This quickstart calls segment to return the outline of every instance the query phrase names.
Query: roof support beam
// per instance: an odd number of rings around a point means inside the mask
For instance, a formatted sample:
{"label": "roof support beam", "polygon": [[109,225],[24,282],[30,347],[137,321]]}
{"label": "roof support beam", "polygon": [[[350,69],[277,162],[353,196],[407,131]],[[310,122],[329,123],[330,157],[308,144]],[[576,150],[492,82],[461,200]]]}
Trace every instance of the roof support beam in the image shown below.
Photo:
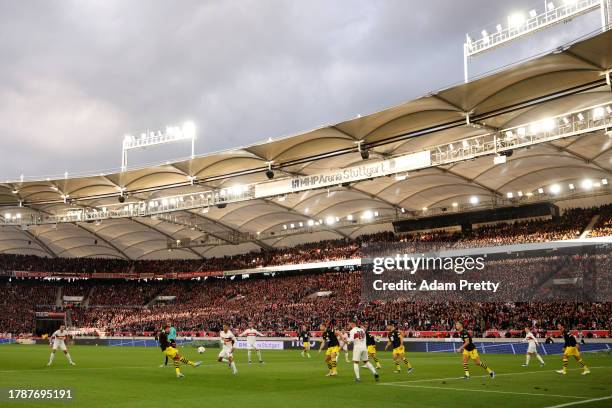
{"label": "roof support beam", "polygon": [[80,223],[75,223],[76,226],[87,232],[95,237],[95,239],[99,240],[103,242],[108,245],[116,251],[123,257],[127,260],[131,260],[131,258],[122,250],[117,246],[110,241],[104,238],[98,234],[94,231],[90,230]]}
{"label": "roof support beam", "polygon": [[[175,238],[165,232],[154,226],[144,222],[140,221],[135,218],[130,218],[131,221],[146,227],[164,236],[169,239],[173,240],[177,240]],[[201,259],[205,259],[204,258],[200,253],[196,251],[192,248],[186,247],[188,248],[179,248],[188,250],[197,256]],[[141,257],[145,255],[144,253]]]}

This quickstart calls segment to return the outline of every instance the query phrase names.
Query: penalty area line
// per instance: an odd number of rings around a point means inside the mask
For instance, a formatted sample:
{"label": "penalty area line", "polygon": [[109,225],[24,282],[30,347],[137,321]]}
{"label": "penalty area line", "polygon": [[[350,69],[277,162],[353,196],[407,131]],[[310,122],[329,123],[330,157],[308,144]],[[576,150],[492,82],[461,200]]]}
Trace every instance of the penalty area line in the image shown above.
{"label": "penalty area line", "polygon": [[[415,380],[409,380],[388,382],[380,383],[380,385],[395,385],[411,383],[416,383],[438,381],[463,380],[463,377],[458,376],[454,377],[440,378],[435,378]],[[536,374],[549,373],[554,373],[556,370],[539,370],[537,371],[528,371],[505,373],[496,373],[495,377],[507,376],[522,375]],[[612,368],[612,366],[599,366],[595,367],[589,367],[589,369],[605,369]],[[470,378],[486,378],[490,376],[487,373],[486,375],[473,376]],[[568,371],[582,370],[582,368],[571,368],[573,369],[568,369]]]}
{"label": "penalty area line", "polygon": [[[583,399],[587,397],[569,395],[551,394],[540,393],[518,392],[507,391],[491,390],[487,390],[468,388],[443,387],[433,386],[419,385],[403,384],[381,383],[380,385],[394,386],[397,387],[419,388],[426,389],[445,390],[454,391],[473,392],[484,393],[507,394],[517,395],[538,396],[553,397],[566,398]],[[560,405],[555,407],[561,407],[566,405]],[[580,404],[584,401],[579,401]]]}
{"label": "penalty area line", "polygon": [[608,396],[584,400],[566,403],[558,405],[550,406],[544,408],[560,408],[582,404],[587,404],[592,402],[596,402],[605,400],[612,399],[612,395]]}

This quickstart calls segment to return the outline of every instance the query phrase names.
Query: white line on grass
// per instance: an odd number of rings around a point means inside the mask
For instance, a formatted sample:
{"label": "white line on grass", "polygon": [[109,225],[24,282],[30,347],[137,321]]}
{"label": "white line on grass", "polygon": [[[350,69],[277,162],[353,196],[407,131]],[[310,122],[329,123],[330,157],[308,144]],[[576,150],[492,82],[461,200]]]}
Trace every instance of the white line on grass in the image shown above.
{"label": "white line on grass", "polygon": [[568,398],[583,399],[587,397],[568,395],[553,394],[537,393],[519,392],[505,391],[491,390],[487,390],[468,388],[439,387],[435,386],[413,385],[407,384],[402,384],[382,383],[379,385],[384,385],[400,387],[417,388],[443,390],[461,391],[468,392],[488,393],[505,394],[522,395],[535,396],[558,397]]}
{"label": "white line on grass", "polygon": [[567,403],[546,407],[544,408],[559,408],[583,404],[605,400],[612,399],[612,396],[607,396],[605,397],[595,398],[586,400]]}
{"label": "white line on grass", "polygon": [[[386,382],[380,384],[382,385],[390,385],[411,383],[415,383],[436,381],[459,380],[463,380],[463,377],[458,376],[454,377],[440,378],[435,378],[415,380],[408,380],[392,382]],[[555,370],[540,370],[538,371],[527,371],[507,373],[496,373],[496,377],[503,376],[523,375],[534,374],[548,373],[555,372]],[[589,367],[589,369],[605,369],[612,368],[612,366],[601,366],[597,367]],[[486,375],[472,376],[472,378],[481,378],[490,377],[487,373]],[[582,370],[582,368],[574,368],[572,369],[568,369],[568,371],[575,370]]]}

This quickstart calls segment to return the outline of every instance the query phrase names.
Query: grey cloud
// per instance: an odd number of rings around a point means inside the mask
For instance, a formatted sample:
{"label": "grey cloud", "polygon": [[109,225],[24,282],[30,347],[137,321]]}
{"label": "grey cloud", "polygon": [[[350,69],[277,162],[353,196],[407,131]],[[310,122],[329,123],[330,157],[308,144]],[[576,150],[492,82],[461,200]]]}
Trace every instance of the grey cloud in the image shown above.
{"label": "grey cloud", "polygon": [[[466,30],[477,34],[482,27],[505,19],[507,3],[478,0],[450,1],[289,1],[273,0],[209,1],[169,0],[41,1],[28,0],[19,2],[0,1],[0,155],[0,179],[19,176],[94,170],[118,167],[122,133],[158,128],[192,118],[199,126],[197,153],[205,153],[305,130],[384,108],[462,79],[462,41]],[[549,48],[595,27],[594,18],[584,18],[577,22],[474,61],[474,70],[483,71]],[[187,149],[180,146],[136,156],[139,161],[185,156]],[[541,1],[517,0],[510,3],[525,12],[531,7],[541,7]]]}

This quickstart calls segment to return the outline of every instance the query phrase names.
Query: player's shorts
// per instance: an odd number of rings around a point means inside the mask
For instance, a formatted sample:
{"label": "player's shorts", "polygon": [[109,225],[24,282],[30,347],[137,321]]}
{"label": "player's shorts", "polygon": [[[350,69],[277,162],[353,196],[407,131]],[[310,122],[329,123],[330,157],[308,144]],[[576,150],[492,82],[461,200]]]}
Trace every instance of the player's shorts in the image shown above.
{"label": "player's shorts", "polygon": [[340,348],[339,346],[336,346],[332,347],[328,347],[325,354],[327,356],[331,355],[333,353],[338,354],[340,350]]}
{"label": "player's shorts", "polygon": [[537,347],[535,343],[529,343],[527,350],[527,353],[536,353],[537,351]]}
{"label": "player's shorts", "polygon": [[348,347],[347,343],[344,343],[341,347],[343,351],[348,351]]}
{"label": "player's shorts", "polygon": [[258,346],[257,348],[257,343],[248,343],[247,341],[246,348],[248,350],[259,350]]}
{"label": "player's shorts", "polygon": [[174,359],[178,353],[178,350],[175,348],[171,346],[169,346],[162,352],[163,354],[172,359]]}
{"label": "player's shorts", "polygon": [[393,349],[393,354],[403,354],[405,353],[405,349],[403,345],[400,346]]}
{"label": "player's shorts", "polygon": [[64,340],[54,339],[52,345],[52,349],[55,350],[60,349],[61,351],[65,351],[67,350],[66,345]]}
{"label": "player's shorts", "polygon": [[367,347],[367,352],[370,354],[376,354],[376,346],[372,345],[368,346]]}
{"label": "player's shorts", "polygon": [[577,347],[565,347],[564,352],[564,356],[569,356],[580,357],[580,353]]}
{"label": "player's shorts", "polygon": [[220,352],[218,356],[220,358],[228,358],[233,357],[233,353],[231,348],[227,348],[223,347]]}
{"label": "player's shorts", "polygon": [[310,348],[310,342],[303,342],[303,347],[306,348]]}
{"label": "player's shorts", "polygon": [[479,357],[478,352],[476,348],[472,349],[474,350],[469,351],[464,349],[462,354],[465,356],[467,356],[471,359],[474,360],[478,358]]}
{"label": "player's shorts", "polygon": [[368,359],[368,353],[367,348],[363,347],[354,347],[353,350],[352,360],[355,362],[362,361],[367,361]]}

